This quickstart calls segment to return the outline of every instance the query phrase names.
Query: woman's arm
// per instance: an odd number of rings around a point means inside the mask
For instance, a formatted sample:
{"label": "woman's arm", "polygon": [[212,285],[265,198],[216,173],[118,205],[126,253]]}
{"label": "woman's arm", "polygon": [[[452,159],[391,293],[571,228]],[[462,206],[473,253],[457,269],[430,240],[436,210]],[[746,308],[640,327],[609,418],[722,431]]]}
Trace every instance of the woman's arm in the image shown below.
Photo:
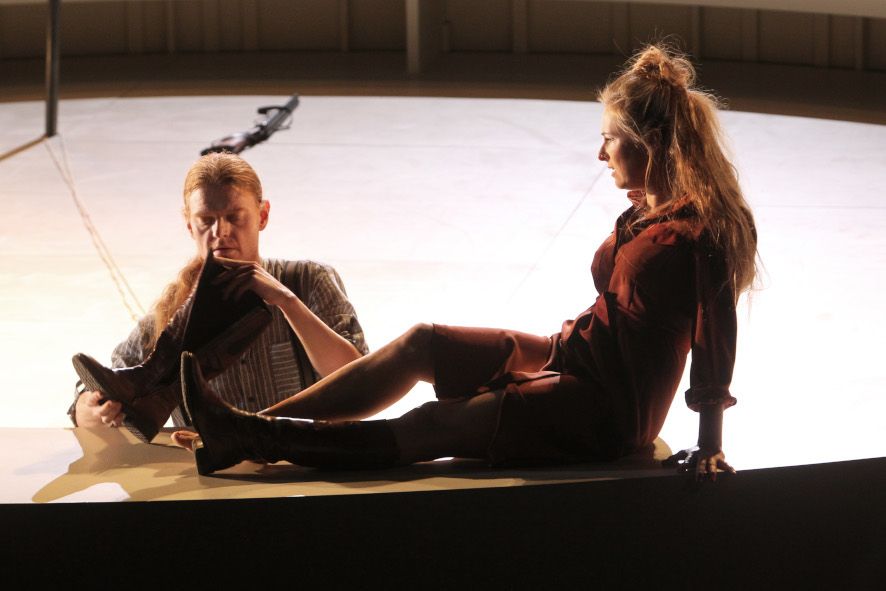
{"label": "woman's arm", "polygon": [[692,337],[692,361],[690,371],[690,388],[686,393],[686,401],[689,407],[699,413],[698,449],[684,463],[684,468],[693,470],[697,478],[709,477],[714,480],[718,471],[736,472],[725,460],[725,455],[722,450],[722,433],[723,411],[736,403],[729,390],[736,356],[737,326],[734,291],[725,259],[710,245],[698,243],[695,258],[695,271],[697,308]]}

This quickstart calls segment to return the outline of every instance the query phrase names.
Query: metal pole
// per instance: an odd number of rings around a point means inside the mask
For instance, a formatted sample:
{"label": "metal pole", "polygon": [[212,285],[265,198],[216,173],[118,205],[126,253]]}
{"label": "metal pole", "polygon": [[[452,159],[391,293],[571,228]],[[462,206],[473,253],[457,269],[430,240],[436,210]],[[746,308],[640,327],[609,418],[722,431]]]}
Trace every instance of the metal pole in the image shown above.
{"label": "metal pole", "polygon": [[49,0],[49,12],[47,25],[45,74],[46,80],[46,137],[51,137],[57,134],[57,123],[59,92],[59,36],[60,6],[61,0]]}

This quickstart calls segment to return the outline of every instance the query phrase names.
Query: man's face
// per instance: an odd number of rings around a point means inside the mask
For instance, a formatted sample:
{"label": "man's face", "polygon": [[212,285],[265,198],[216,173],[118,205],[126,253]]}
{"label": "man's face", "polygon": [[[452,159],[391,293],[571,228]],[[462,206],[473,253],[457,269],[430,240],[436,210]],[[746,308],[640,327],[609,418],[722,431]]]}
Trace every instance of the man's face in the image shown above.
{"label": "man's face", "polygon": [[210,250],[214,256],[239,260],[260,262],[258,244],[260,231],[266,227],[268,221],[269,203],[263,200],[260,205],[253,194],[231,186],[209,186],[195,190],[187,196],[188,208],[186,212],[187,227],[197,246],[198,254],[204,259]]}

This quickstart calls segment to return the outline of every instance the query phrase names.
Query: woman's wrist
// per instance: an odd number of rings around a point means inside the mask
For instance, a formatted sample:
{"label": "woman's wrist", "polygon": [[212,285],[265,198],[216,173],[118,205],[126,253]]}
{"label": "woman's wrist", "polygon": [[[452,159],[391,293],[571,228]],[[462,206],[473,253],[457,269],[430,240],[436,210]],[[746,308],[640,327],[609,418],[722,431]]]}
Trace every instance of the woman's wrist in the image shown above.
{"label": "woman's wrist", "polygon": [[698,445],[700,449],[710,451],[720,451],[722,448],[722,433],[723,407],[720,403],[713,405],[703,405],[699,412],[699,428]]}

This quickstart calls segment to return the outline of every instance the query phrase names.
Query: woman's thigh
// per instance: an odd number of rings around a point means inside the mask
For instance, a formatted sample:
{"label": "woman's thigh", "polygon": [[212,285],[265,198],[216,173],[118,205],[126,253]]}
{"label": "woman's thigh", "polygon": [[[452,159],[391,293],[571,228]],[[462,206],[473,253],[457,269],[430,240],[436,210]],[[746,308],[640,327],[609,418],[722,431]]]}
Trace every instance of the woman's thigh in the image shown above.
{"label": "woman's thigh", "polygon": [[535,372],[544,367],[551,357],[552,341],[550,337],[539,336],[512,330],[434,325],[434,331],[431,341],[431,353],[434,369],[434,385],[439,399],[458,398],[478,393],[484,386],[510,372]]}
{"label": "woman's thigh", "polygon": [[487,458],[492,465],[561,462],[607,458],[610,442],[602,440],[605,436],[607,419],[600,411],[599,401],[602,393],[594,382],[581,380],[569,375],[554,374],[523,382],[509,384],[503,389],[496,429],[488,446]]}
{"label": "woman's thigh", "polygon": [[595,394],[593,384],[580,381],[571,376],[552,374],[510,385],[501,389],[463,398],[429,402],[391,422],[405,461],[420,461],[450,456],[484,459],[495,465],[558,462],[602,457],[595,427],[600,418],[594,405]]}

